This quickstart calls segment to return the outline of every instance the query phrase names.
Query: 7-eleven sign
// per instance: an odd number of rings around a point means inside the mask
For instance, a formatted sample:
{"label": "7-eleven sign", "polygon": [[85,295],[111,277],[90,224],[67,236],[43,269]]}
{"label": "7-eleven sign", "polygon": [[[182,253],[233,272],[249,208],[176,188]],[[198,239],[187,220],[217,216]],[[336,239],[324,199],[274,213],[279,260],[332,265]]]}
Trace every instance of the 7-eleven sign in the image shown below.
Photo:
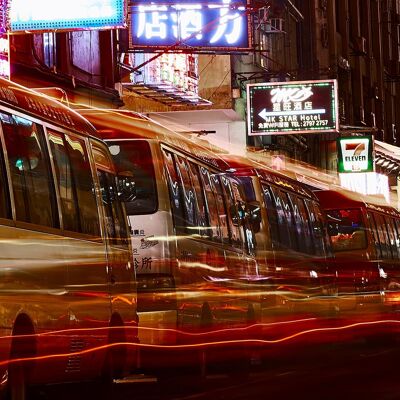
{"label": "7-eleven sign", "polygon": [[367,136],[365,137],[340,137],[338,140],[338,172],[342,173],[349,172],[371,172],[374,170],[373,155],[373,140],[372,136]]}

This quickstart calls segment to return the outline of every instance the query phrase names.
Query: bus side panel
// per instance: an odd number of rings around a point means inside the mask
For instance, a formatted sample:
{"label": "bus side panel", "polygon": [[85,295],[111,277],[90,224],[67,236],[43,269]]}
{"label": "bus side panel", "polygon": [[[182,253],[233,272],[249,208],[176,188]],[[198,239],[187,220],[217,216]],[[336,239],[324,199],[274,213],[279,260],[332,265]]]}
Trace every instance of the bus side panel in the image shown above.
{"label": "bus side panel", "polygon": [[[0,273],[1,297],[1,326],[10,334],[18,315],[25,314],[31,319],[36,335],[33,342],[36,349],[30,349],[28,354],[20,354],[20,356],[49,356],[68,353],[70,349],[70,341],[68,332],[57,333],[70,327],[70,319],[66,288],[67,270],[68,263],[64,257],[64,238],[56,235],[37,232],[31,230],[2,226],[0,231],[1,263]],[[51,358],[47,361],[37,361],[34,380],[55,381],[62,377],[67,365],[68,357],[63,358]],[[1,362],[10,357],[10,350],[2,346]],[[17,330],[22,329],[22,333],[28,327],[20,326]],[[10,341],[1,339],[2,344]],[[17,348],[15,357],[20,352]],[[51,369],[47,369],[47,365],[51,365]]]}

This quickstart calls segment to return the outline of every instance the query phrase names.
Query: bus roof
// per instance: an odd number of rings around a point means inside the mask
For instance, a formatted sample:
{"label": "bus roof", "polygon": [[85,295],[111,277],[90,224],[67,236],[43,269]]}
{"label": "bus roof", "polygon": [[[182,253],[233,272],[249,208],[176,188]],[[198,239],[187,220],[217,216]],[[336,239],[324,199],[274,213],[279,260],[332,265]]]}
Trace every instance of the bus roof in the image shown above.
{"label": "bus roof", "polygon": [[0,78],[0,104],[13,107],[24,112],[60,126],[80,132],[91,136],[95,136],[96,132],[92,125],[76,112],[70,109],[64,105],[45,95],[24,87],[8,80]]}
{"label": "bus roof", "polygon": [[316,199],[316,197],[312,190],[306,185],[308,184],[298,182],[294,177],[286,175],[285,173],[277,171],[271,168],[266,164],[243,156],[233,155],[228,155],[223,158],[229,165],[230,169],[234,175],[241,176],[257,176],[263,181],[274,184],[287,190],[291,191],[309,198]]}
{"label": "bus roof", "polygon": [[321,204],[323,208],[329,210],[329,209],[352,208],[366,208],[366,209],[391,215],[400,218],[400,212],[394,208],[388,205],[384,205],[373,202],[368,198],[359,193],[346,191],[342,192],[331,190],[318,190],[320,191],[315,191],[315,193],[319,199]]}
{"label": "bus roof", "polygon": [[158,140],[195,156],[201,159],[205,162],[226,171],[229,167],[220,155],[221,149],[217,148],[205,141],[190,137],[184,134],[173,131],[153,120],[141,114],[129,110],[81,109],[77,111],[91,122],[97,130],[97,136],[104,140],[148,139],[151,140]]}

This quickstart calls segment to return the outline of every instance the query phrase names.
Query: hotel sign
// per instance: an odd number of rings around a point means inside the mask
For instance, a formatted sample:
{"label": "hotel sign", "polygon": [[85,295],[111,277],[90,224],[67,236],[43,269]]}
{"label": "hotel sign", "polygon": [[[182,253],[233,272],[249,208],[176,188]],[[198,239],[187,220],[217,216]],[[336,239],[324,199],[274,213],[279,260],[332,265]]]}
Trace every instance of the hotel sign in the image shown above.
{"label": "hotel sign", "polygon": [[337,80],[314,81],[272,82],[247,85],[247,92],[248,134],[252,136],[256,135],[279,134],[335,132],[339,129],[337,102]]}
{"label": "hotel sign", "polygon": [[338,150],[338,173],[364,172],[370,172],[374,171],[373,154],[373,140],[372,136],[358,137],[341,137],[337,140]]}

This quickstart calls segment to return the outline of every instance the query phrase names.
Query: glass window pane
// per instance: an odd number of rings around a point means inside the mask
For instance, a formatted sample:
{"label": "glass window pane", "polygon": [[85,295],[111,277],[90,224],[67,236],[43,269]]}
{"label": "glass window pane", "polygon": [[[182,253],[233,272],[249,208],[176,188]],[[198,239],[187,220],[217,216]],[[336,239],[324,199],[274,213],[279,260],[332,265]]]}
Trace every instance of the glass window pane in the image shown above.
{"label": "glass window pane", "polygon": [[8,184],[6,172],[5,164],[3,156],[3,151],[1,141],[0,143],[0,218],[12,218],[9,194]]}
{"label": "glass window pane", "polygon": [[73,182],[72,170],[65,143],[64,134],[57,132],[49,131],[49,137],[50,149],[53,156],[55,171],[56,171],[59,193],[61,201],[61,205],[63,221],[63,228],[71,231],[80,232],[80,221],[77,202],[75,186]]}
{"label": "glass window pane", "polygon": [[331,237],[333,248],[336,251],[346,251],[366,248],[367,242],[365,227],[360,209],[340,209],[336,210],[327,210],[328,226],[328,230]]}
{"label": "glass window pane", "polygon": [[139,140],[134,141],[116,142],[109,143],[109,148],[116,166],[120,182],[119,188],[125,188],[126,193],[122,193],[122,197],[125,201],[126,210],[128,215],[150,214],[156,212],[158,207],[156,182],[152,155],[150,146],[148,142]]}
{"label": "glass window pane", "polygon": [[174,224],[176,230],[176,234],[183,234],[185,230],[184,208],[181,191],[182,191],[175,166],[173,154],[164,150],[164,157],[166,169],[172,212]]}
{"label": "glass window pane", "polygon": [[127,246],[128,244],[126,225],[124,214],[118,196],[116,185],[116,176],[110,173],[99,170],[97,172],[99,178],[102,200],[105,213],[105,224],[108,237],[113,244]]}
{"label": "glass window pane", "polygon": [[196,202],[198,207],[197,211],[198,219],[198,224],[200,232],[200,235],[205,236],[209,236],[209,232],[210,228],[208,219],[208,215],[204,196],[204,192],[202,186],[198,168],[193,162],[189,162],[189,171],[191,179],[192,180],[196,198]]}
{"label": "glass window pane", "polygon": [[65,135],[67,152],[69,156],[76,190],[76,194],[79,207],[80,228],[82,233],[99,236],[100,232],[99,227],[99,221],[97,205],[95,195],[95,188],[87,151],[84,141],[76,137]]}
{"label": "glass window pane", "polygon": [[8,159],[12,182],[17,220],[50,227],[59,227],[58,214],[55,197],[54,184],[50,169],[50,164],[47,152],[47,148],[42,128],[35,123],[25,118],[17,116],[5,114],[1,114],[1,118],[6,146],[8,155]]}
{"label": "glass window pane", "polygon": [[270,232],[272,243],[275,248],[280,248],[280,241],[278,223],[278,219],[275,201],[272,194],[270,187],[266,185],[262,185],[263,195],[265,203],[267,213]]}
{"label": "glass window pane", "polygon": [[189,234],[199,234],[197,222],[197,209],[196,200],[192,183],[190,179],[189,172],[189,168],[186,159],[180,156],[175,155],[176,166],[180,180],[180,186],[182,187],[182,191],[184,202],[186,232]]}
{"label": "glass window pane", "polygon": [[230,238],[228,224],[226,207],[224,199],[223,191],[220,180],[218,175],[211,175],[210,178],[211,179],[212,191],[215,193],[217,210],[219,218],[220,224],[220,230],[222,237],[223,242],[230,243]]}
{"label": "glass window pane", "polygon": [[204,167],[200,167],[200,174],[204,189],[206,199],[207,207],[208,214],[210,223],[210,234],[212,239],[217,241],[221,241],[220,226],[219,217],[217,205],[217,201],[215,196],[211,182],[210,177],[209,171]]}

